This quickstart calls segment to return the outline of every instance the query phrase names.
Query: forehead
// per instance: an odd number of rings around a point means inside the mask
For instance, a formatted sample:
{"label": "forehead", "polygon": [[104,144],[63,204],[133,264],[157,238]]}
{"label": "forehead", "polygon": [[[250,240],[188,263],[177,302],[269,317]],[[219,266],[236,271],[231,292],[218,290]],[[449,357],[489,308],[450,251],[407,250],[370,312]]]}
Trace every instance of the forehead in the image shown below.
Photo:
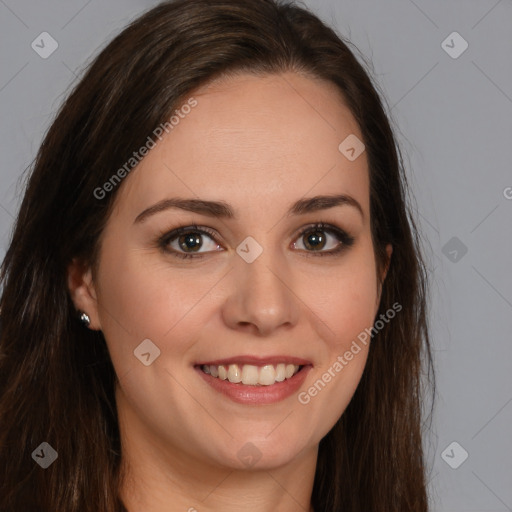
{"label": "forehead", "polygon": [[293,73],[266,76],[242,75],[217,80],[199,89],[183,100],[184,105],[192,96],[198,103],[193,109],[183,109],[178,123],[161,141],[156,138],[156,145],[131,174],[119,193],[118,201],[120,209],[143,209],[153,202],[176,196],[228,201],[237,211],[268,212],[276,211],[305,195],[345,193],[356,196],[364,209],[368,211],[368,173],[365,153],[354,161],[349,161],[339,150],[339,144],[351,134],[363,139],[359,127],[335,85]]}

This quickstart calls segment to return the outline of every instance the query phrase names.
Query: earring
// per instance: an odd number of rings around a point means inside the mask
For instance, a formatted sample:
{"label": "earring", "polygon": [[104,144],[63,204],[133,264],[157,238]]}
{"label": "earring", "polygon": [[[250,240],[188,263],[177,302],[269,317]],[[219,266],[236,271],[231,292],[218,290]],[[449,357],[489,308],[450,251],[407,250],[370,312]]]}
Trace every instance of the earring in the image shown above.
{"label": "earring", "polygon": [[80,312],[79,310],[79,318],[82,323],[83,323],[85,327],[89,327],[90,323],[90,317],[84,312]]}

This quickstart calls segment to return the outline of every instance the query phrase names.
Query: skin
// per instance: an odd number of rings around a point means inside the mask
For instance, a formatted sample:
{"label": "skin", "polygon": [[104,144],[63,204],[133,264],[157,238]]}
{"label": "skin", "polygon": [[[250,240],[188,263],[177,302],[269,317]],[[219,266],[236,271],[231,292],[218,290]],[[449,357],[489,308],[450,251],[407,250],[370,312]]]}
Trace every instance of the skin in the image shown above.
{"label": "skin", "polygon": [[[155,146],[119,188],[114,210],[103,232],[97,273],[75,261],[69,269],[69,288],[76,307],[90,315],[92,328],[103,331],[119,381],[116,393],[126,475],[121,494],[130,511],[238,511],[249,505],[252,512],[309,510],[319,442],[339,419],[352,397],[364,370],[369,346],[364,347],[308,404],[300,404],[296,393],[277,404],[251,405],[236,403],[209,387],[192,367],[196,362],[249,354],[264,355],[286,354],[310,360],[313,366],[299,392],[309,389],[348,349],[359,333],[373,325],[380,299],[370,227],[368,166],[365,152],[352,163],[337,148],[350,133],[362,139],[358,125],[333,84],[291,73],[261,77],[243,74],[214,81],[191,94],[199,103],[172,131]],[[133,220],[148,207],[168,197],[195,198],[229,202],[239,219],[220,219],[175,209],[164,210],[137,224]],[[181,259],[163,251],[156,243],[159,234],[194,224],[214,229],[218,240],[202,235],[201,259]],[[321,221],[342,228],[355,238],[354,245],[335,255],[322,257],[307,245],[307,235],[299,236],[300,228]],[[289,206],[303,196],[348,194],[360,203],[363,214],[348,204],[299,216],[286,216]],[[133,350],[147,337],[162,351],[153,364],[144,367],[134,355]],[[236,253],[236,247],[249,235],[261,245],[263,253],[250,265]],[[262,457],[254,466],[246,467],[236,454],[247,442],[254,443]],[[336,235],[326,231],[326,245],[319,250],[328,252],[340,245]],[[176,239],[171,244],[176,251],[181,250]]]}

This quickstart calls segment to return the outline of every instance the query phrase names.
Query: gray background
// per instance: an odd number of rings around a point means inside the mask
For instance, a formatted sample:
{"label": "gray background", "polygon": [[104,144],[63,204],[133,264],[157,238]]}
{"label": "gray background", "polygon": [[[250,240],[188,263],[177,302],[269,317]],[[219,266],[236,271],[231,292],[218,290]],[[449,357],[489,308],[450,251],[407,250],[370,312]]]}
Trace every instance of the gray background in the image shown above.
{"label": "gray background", "polygon": [[[432,277],[432,302],[431,319],[438,387],[432,435],[425,440],[429,464],[432,511],[512,511],[512,271],[512,56],[512,2],[508,0],[386,0],[308,0],[304,3],[353,42],[373,63],[374,75],[384,92],[407,164]],[[1,65],[0,86],[1,133],[0,256],[4,255],[23,189],[20,177],[35,155],[42,138],[58,107],[85,64],[134,16],[159,2],[147,0],[67,0],[0,0]],[[42,32],[48,32],[58,43],[57,51],[43,60],[30,45]],[[456,31],[468,43],[468,49],[454,59],[463,47],[463,40],[449,35]],[[461,465],[463,450],[470,455]]]}

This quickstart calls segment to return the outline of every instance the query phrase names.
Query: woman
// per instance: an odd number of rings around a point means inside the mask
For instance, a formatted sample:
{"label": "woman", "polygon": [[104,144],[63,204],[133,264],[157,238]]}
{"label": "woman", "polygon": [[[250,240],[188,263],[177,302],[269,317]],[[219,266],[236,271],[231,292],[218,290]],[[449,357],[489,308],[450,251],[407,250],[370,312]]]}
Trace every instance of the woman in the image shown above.
{"label": "woman", "polygon": [[422,354],[430,371],[430,353],[426,314],[426,276],[414,223],[406,203],[406,181],[390,125],[373,84],[346,44],[312,14],[296,6],[272,0],[180,0],[163,3],[136,20],[101,52],[59,111],[39,150],[2,268],[0,371],[0,510],[81,511],[254,511],[427,511],[427,500],[422,449],[420,381]]}

